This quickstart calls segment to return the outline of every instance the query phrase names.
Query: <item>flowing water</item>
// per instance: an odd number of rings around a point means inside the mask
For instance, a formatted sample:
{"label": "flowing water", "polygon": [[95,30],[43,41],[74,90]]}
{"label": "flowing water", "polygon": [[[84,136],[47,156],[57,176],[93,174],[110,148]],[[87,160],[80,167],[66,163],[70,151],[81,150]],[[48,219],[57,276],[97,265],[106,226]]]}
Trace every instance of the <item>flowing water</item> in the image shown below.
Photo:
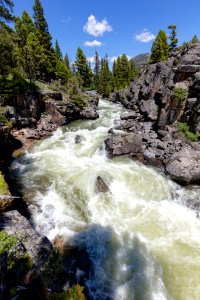
{"label": "flowing water", "polygon": [[[19,176],[24,188],[24,195],[32,201],[31,209],[36,229],[42,234],[47,235],[51,241],[58,235],[63,235],[69,243],[75,244],[87,250],[91,260],[93,269],[85,283],[91,299],[101,300],[110,298],[116,300],[160,300],[164,299],[187,300],[200,300],[200,222],[195,212],[183,205],[187,199],[199,200],[199,190],[189,190],[182,188],[154,170],[134,161],[127,157],[107,159],[104,147],[104,141],[108,134],[108,130],[124,109],[119,105],[114,105],[101,99],[99,107],[100,118],[94,121],[77,121],[64,128],[59,128],[53,136],[41,142],[22,158],[14,163],[13,168],[18,168]],[[105,194],[96,192],[95,184],[97,176],[101,176],[111,190]],[[75,139],[78,134],[81,138],[81,144],[76,144]]]}

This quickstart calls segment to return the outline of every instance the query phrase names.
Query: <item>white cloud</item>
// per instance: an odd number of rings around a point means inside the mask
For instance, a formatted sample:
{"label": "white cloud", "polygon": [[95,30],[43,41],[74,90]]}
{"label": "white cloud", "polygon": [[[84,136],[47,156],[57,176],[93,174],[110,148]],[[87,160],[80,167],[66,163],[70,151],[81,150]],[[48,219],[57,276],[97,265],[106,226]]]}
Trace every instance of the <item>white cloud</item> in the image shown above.
{"label": "white cloud", "polygon": [[95,56],[90,56],[92,57],[87,57],[87,61],[93,64],[95,61]]}
{"label": "white cloud", "polygon": [[138,41],[142,42],[147,43],[155,39],[155,35],[146,29],[143,29],[141,33],[135,35],[135,39]]}
{"label": "white cloud", "polygon": [[96,37],[99,36],[104,36],[102,35],[106,32],[111,32],[113,30],[106,19],[104,19],[101,21],[97,21],[95,16],[94,15],[90,15],[87,22],[83,28],[84,32],[86,32],[91,35]]}
{"label": "white cloud", "polygon": [[86,41],[84,44],[84,46],[93,47],[99,47],[105,44],[102,43],[102,42],[95,40],[91,41]]}

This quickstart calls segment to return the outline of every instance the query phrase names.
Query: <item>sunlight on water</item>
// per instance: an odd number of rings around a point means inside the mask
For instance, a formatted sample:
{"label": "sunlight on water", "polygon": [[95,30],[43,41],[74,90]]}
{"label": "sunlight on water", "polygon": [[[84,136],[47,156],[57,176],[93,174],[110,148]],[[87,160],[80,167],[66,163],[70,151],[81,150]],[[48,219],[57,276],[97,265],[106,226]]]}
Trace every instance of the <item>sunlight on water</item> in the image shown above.
{"label": "sunlight on water", "polygon": [[[200,224],[195,212],[182,205],[183,199],[198,199],[198,191],[184,189],[169,180],[152,169],[145,166],[126,157],[107,159],[103,142],[108,135],[107,130],[113,126],[114,120],[119,118],[120,113],[124,110],[121,106],[104,101],[100,101],[99,113],[101,117],[94,121],[75,121],[67,127],[58,129],[52,137],[43,141],[38,145],[19,162],[14,162],[20,166],[20,177],[24,186],[24,193],[31,204],[31,208],[36,229],[53,240],[57,234],[64,235],[69,241],[87,249],[93,265],[93,271],[86,283],[91,299],[105,299],[109,297],[115,300],[160,300],[164,299],[187,300],[200,300]],[[101,176],[108,186],[110,191],[105,194],[96,192],[95,183],[97,176]],[[81,144],[76,144],[75,139],[78,134],[81,138]]]}

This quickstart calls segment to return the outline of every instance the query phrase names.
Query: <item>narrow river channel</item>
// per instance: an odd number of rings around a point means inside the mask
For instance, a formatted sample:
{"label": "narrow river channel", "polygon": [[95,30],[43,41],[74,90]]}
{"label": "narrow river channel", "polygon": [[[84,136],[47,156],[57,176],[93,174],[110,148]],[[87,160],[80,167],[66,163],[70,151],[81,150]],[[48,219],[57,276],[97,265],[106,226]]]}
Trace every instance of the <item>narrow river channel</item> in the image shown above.
{"label": "narrow river channel", "polygon": [[[75,242],[86,249],[92,262],[93,269],[85,284],[92,299],[97,300],[111,299],[118,300],[160,300],[164,299],[185,300],[200,300],[200,221],[195,212],[184,205],[186,199],[199,199],[199,191],[194,189],[186,189],[174,183],[154,169],[143,165],[127,157],[107,158],[104,146],[104,140],[109,136],[108,129],[113,126],[113,123],[125,109],[119,105],[100,100],[98,111],[101,118],[93,121],[76,121],[63,128],[59,128],[52,137],[43,140],[21,158],[14,161],[13,167],[18,169],[19,178],[22,182],[25,199],[28,199],[35,226],[38,231],[52,240],[58,235],[63,235],[66,240]],[[110,191],[106,193],[97,193],[95,185],[97,176],[101,176],[108,186]],[[81,142],[76,144],[77,134]]]}

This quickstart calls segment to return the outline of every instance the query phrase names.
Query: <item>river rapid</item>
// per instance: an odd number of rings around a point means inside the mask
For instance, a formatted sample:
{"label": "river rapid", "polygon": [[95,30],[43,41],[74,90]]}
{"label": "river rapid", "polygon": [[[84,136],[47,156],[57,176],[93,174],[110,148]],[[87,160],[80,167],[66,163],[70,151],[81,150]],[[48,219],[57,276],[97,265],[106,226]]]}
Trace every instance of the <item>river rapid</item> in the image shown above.
{"label": "river rapid", "polygon": [[[120,300],[162,300],[166,299],[183,300],[200,300],[200,221],[195,212],[185,205],[186,200],[199,200],[199,189],[187,189],[179,186],[157,171],[127,157],[107,158],[104,146],[104,141],[109,135],[108,130],[119,116],[125,109],[119,105],[100,100],[98,111],[101,118],[93,121],[76,121],[56,131],[53,136],[40,142],[22,157],[14,161],[12,168],[18,171],[18,175],[23,187],[23,194],[29,205],[36,230],[40,233],[47,236],[51,241],[58,235],[62,235],[67,241],[87,250],[92,264],[92,269],[85,283],[90,299],[99,300],[109,299]],[[111,191],[106,193],[97,193],[95,185],[97,176],[101,176]],[[81,138],[81,144],[76,144],[75,139],[78,134]],[[82,272],[77,272],[78,277]]]}

